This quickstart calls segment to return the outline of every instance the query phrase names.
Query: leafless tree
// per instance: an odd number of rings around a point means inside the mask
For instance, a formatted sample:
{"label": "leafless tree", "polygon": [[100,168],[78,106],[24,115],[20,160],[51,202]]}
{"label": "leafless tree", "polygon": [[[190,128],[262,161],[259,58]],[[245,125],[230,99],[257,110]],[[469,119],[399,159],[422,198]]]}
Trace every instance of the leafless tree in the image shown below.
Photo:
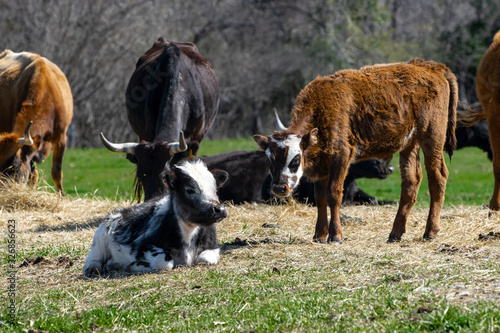
{"label": "leafless tree", "polygon": [[70,81],[75,101],[75,115],[72,128],[73,146],[84,147],[101,146],[97,134],[102,131],[113,141],[133,141],[138,139],[131,130],[126,117],[124,92],[137,60],[159,36],[178,41],[193,41],[216,70],[221,90],[221,106],[216,123],[206,138],[224,138],[273,131],[272,109],[277,108],[285,121],[296,96],[304,86],[318,75],[330,74],[342,68],[355,68],[376,63],[403,61],[419,56],[446,63],[458,76],[462,100],[474,103],[475,68],[494,34],[500,27],[500,6],[496,0],[428,0],[412,1],[390,0],[313,0],[307,1],[285,0],[173,0],[165,1],[115,0],[72,1],[68,0],[0,0],[0,48],[39,53],[59,65]]}

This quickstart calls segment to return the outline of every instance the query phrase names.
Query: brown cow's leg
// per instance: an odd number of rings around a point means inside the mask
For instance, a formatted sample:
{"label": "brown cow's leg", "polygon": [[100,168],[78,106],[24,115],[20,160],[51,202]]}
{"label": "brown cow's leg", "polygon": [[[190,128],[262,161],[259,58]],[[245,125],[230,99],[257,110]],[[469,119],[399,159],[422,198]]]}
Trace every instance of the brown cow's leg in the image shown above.
{"label": "brown cow's leg", "polygon": [[333,164],[330,173],[330,179],[327,190],[327,198],[331,213],[331,220],[329,226],[329,234],[328,241],[342,243],[342,230],[340,222],[340,209],[343,193],[343,186],[345,178],[346,177],[349,164],[349,160],[340,155],[338,155]]}
{"label": "brown cow's leg", "polygon": [[435,238],[439,230],[440,213],[443,205],[447,179],[448,175],[448,170],[445,163],[442,151],[432,151],[428,153],[424,150],[425,165],[427,173],[430,196],[430,208],[424,235],[424,239],[431,239]]}
{"label": "brown cow's leg", "polygon": [[488,124],[488,130],[490,138],[491,148],[493,152],[493,160],[494,188],[494,192],[490,202],[489,206],[491,210],[496,211],[500,210],[500,124],[500,114],[495,114],[497,111],[500,113],[500,105],[498,105],[493,101],[487,105],[483,106],[488,116],[487,122]]}
{"label": "brown cow's leg", "polygon": [[55,185],[56,193],[59,193],[60,195],[64,195],[62,181],[63,176],[62,173],[62,164],[66,143],[66,138],[64,134],[64,141],[62,138],[60,142],[53,145],[53,155],[51,175]]}
{"label": "brown cow's leg", "polygon": [[314,190],[315,200],[317,208],[318,213],[316,225],[315,234],[313,239],[315,242],[326,243],[327,239],[328,231],[328,220],[327,209],[326,190],[327,180],[321,180],[314,183]]}
{"label": "brown cow's leg", "polygon": [[420,147],[417,143],[415,146],[406,150],[400,152],[401,187],[400,201],[397,214],[394,221],[392,230],[389,236],[388,242],[400,241],[403,234],[405,232],[407,220],[413,206],[416,201],[419,187],[423,176],[420,163],[419,152]]}

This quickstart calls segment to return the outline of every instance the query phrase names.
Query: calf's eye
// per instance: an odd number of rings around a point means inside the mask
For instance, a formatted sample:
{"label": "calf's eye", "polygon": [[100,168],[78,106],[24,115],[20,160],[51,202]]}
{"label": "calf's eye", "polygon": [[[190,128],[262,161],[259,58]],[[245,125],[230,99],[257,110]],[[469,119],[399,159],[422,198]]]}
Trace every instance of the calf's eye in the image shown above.
{"label": "calf's eye", "polygon": [[300,154],[297,154],[292,160],[289,164],[289,169],[294,172],[297,171],[297,170],[300,165]]}

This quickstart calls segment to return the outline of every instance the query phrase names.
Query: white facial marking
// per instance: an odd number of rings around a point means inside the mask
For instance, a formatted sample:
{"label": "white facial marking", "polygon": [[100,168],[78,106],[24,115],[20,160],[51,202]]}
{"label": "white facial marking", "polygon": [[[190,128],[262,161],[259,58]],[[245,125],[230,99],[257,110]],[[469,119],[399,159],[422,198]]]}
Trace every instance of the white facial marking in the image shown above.
{"label": "white facial marking", "polygon": [[195,160],[197,161],[183,163],[177,166],[181,170],[195,180],[199,187],[203,196],[206,196],[208,201],[212,200],[217,201],[218,199],[216,189],[217,189],[215,179],[213,175],[207,168],[204,162],[200,160]]}
{"label": "white facial marking", "polygon": [[[288,146],[288,151],[286,159],[285,167],[281,170],[281,174],[288,177],[288,185],[291,189],[297,186],[301,177],[303,173],[302,167],[302,163],[294,174],[290,169],[289,165],[295,156],[298,154],[302,155],[301,148],[300,149],[301,136],[295,135],[289,135],[286,139],[278,143],[278,146],[284,149]],[[297,181],[292,181],[295,175],[297,177]]]}

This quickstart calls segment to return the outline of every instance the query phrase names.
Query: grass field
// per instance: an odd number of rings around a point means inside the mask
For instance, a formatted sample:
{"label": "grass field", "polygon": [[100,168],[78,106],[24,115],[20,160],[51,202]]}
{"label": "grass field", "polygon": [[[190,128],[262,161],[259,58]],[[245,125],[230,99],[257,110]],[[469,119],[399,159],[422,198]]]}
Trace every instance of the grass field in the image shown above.
{"label": "grass field", "polygon": [[[126,159],[124,154],[111,152],[103,148],[101,149],[71,149],[66,152],[63,166],[65,192],[71,197],[79,197],[90,194],[95,196],[117,200],[131,198],[135,166]],[[447,159],[447,163],[450,173],[447,186],[445,206],[462,205],[480,205],[489,203],[493,188],[492,166],[485,153],[476,148],[466,148],[455,152],[451,162]],[[385,180],[369,179],[358,179],[358,184],[363,190],[379,199],[399,201],[400,180],[398,159],[397,155],[392,162],[395,168],[395,172]],[[201,146],[199,155],[211,155],[228,151],[239,150],[256,150],[257,146],[251,138],[226,141],[203,141]],[[428,207],[429,203],[428,186],[425,176],[420,189],[417,206]],[[48,184],[53,185],[50,176],[51,161],[49,157],[39,168]]]}
{"label": "grass field", "polygon": [[[0,325],[1,332],[87,332],[91,331],[144,332],[390,332],[500,332],[500,219],[498,215],[488,216],[488,210],[481,206],[489,201],[492,185],[491,164],[478,149],[465,149],[456,152],[451,163],[446,205],[441,216],[441,231],[434,241],[422,241],[429,200],[423,185],[419,195],[419,205],[412,211],[406,233],[400,243],[386,244],[397,206],[353,206],[340,208],[345,241],[341,245],[312,243],[316,208],[293,203],[278,205],[247,204],[239,206],[227,205],[229,216],[217,226],[222,250],[220,262],[215,266],[202,265],[151,274],[114,274],[105,278],[84,278],[82,268],[96,229],[104,215],[117,207],[129,205],[134,167],[121,155],[102,150],[69,150],[65,158],[65,187],[68,195],[62,199],[41,183],[36,192],[25,186],[13,184],[0,190],[0,227],[3,231],[0,249],[2,259]],[[363,180],[358,183],[366,192],[386,200],[399,200],[399,172],[384,180]],[[201,154],[212,154],[227,150],[253,150],[252,141],[243,140],[235,146],[226,147],[226,142],[203,142]],[[11,321],[10,304],[16,319]]]}

